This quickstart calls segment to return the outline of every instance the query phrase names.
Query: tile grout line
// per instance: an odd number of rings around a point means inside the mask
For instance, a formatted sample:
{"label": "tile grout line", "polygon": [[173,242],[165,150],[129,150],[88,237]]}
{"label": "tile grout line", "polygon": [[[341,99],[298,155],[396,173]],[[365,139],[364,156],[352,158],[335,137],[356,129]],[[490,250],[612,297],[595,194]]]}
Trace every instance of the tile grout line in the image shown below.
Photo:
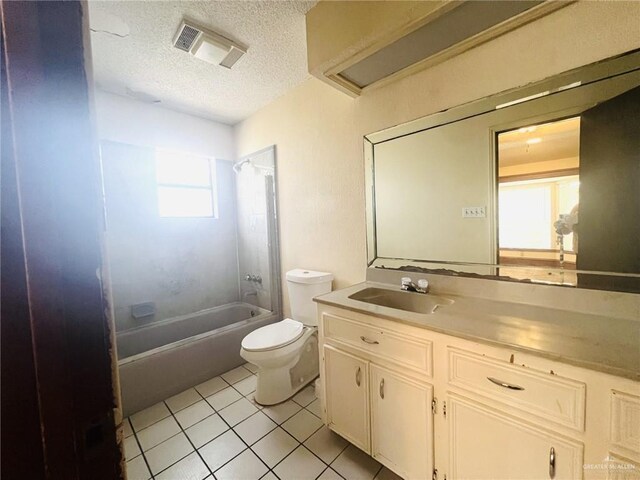
{"label": "tile grout line", "polygon": [[[133,427],[133,423],[130,419],[130,417],[126,417],[129,418],[129,422],[134,436],[140,450],[140,454],[142,457],[148,470],[150,477],[148,479],[153,480],[155,477],[151,470],[149,463],[145,455],[144,456],[144,451],[140,442],[138,438],[137,432],[134,426]],[[157,423],[156,421],[154,424]],[[140,429],[143,430],[145,429]],[[126,456],[126,451],[125,454]]]}
{"label": "tile grout line", "polygon": [[[260,461],[268,470],[261,478],[271,473],[277,478],[281,478],[276,474],[275,470],[280,464],[301,446],[309,453],[325,466],[315,480],[322,476],[329,468],[341,478],[345,478],[330,466],[349,448],[350,443],[343,447],[330,464],[326,462],[312,451],[304,443],[325,426],[324,422],[301,442],[283,427],[284,424],[304,410],[316,418],[323,419],[308,408],[318,397],[310,402],[305,406],[294,400],[295,395],[288,399],[301,408],[297,412],[285,419],[280,424],[263,411],[267,406],[256,407],[257,402],[247,399],[250,395],[255,393],[255,390],[244,394],[234,386],[238,383],[244,381],[252,376],[257,377],[255,373],[241,365],[250,375],[239,380],[232,384],[222,377],[223,374],[217,376],[227,385],[221,389],[208,396],[208,398],[230,387],[242,397],[217,410],[195,386],[189,388],[196,392],[200,399],[174,412],[166,402],[166,399],[162,401],[163,405],[168,409],[170,415],[154,422],[141,430],[148,428],[165,419],[171,416],[180,428],[180,432],[177,433],[150,448],[149,451],[183,432],[193,450],[186,455],[159,472],[158,475],[172,467],[188,456],[195,452],[204,464],[212,478],[215,479],[215,473],[204,459],[199,450],[224,434],[230,431],[239,438],[246,448],[223,464],[214,471],[217,471],[226,466],[247,450],[257,457]],[[224,424],[228,427],[226,431],[216,436],[197,448],[188,435],[186,431],[177,419],[176,414],[198,403],[203,400],[212,409],[214,413],[189,426],[190,428],[217,414]],[[252,447],[279,428],[282,429],[289,437],[293,438],[297,445],[271,468],[256,452]],[[250,445],[236,432],[235,427],[261,412],[277,426],[257,439]],[[245,399],[257,408],[257,411],[242,420],[233,426],[225,419],[220,414],[221,411],[243,399]],[[138,437],[138,432],[133,428],[133,424],[130,420],[131,414],[128,418],[136,441],[152,479],[156,477],[152,472],[144,451]],[[377,476],[384,467],[380,465],[373,478]],[[298,391],[300,392],[311,386],[311,382],[308,385]]]}
{"label": "tile grout line", "polygon": [[[213,472],[209,466],[200,453],[198,449],[197,449],[185,430],[177,419],[174,413],[169,407],[170,406],[166,405],[166,401],[165,400],[165,404],[169,410],[172,416],[178,425],[180,429],[181,433],[183,433],[187,440],[203,463],[213,478],[215,479]],[[184,457],[183,457],[179,460],[170,466],[163,470],[164,471],[181,461],[192,453],[194,452],[191,452]],[[210,415],[201,420],[201,421],[205,420],[205,419],[210,417],[212,415]],[[210,407],[214,410],[214,414],[216,411],[212,408],[214,407]],[[204,401],[206,402],[209,406],[208,402]],[[199,394],[199,392],[195,391]],[[185,407],[185,409],[187,408],[189,407]],[[195,402],[194,404],[191,405],[195,405]],[[195,422],[198,423],[200,422]],[[158,472],[161,473],[163,472]]]}
{"label": "tile grout line", "polygon": [[[169,415],[160,419],[144,428],[141,431],[152,426],[169,417],[169,416],[173,417],[181,431],[173,435],[147,450],[150,450],[160,445],[173,438],[183,432],[185,436],[194,449],[194,450],[202,460],[212,476],[213,476],[213,472],[208,465],[204,460],[187,434],[185,430],[177,419],[175,415],[171,408],[167,405],[166,399],[161,402],[157,403],[163,403],[169,412]],[[133,431],[136,436],[136,440],[138,444],[146,464],[148,468],[151,475],[150,479],[155,479],[156,475],[152,473],[151,469],[145,454],[146,453],[143,449],[137,437],[137,435],[132,422],[130,422]],[[158,471],[158,475],[163,472],[175,465],[193,452],[189,452],[189,453],[175,462],[171,464],[164,469],[159,472]],[[212,408],[215,414],[217,411],[214,407],[210,405],[198,390],[194,386],[192,387],[201,398],[203,400]],[[197,401],[179,410],[175,413],[177,413],[188,408],[202,400]],[[219,376],[227,385],[231,386],[230,384],[219,375]],[[208,416],[196,423],[197,424],[214,414]],[[218,438],[217,436],[213,439]],[[213,440],[211,439],[208,443]],[[189,428],[194,425],[191,425]],[[223,421],[225,420],[221,418]]]}
{"label": "tile grout line", "polygon": [[[227,425],[228,429],[227,431],[232,431],[234,435],[235,435],[244,443],[247,448],[243,449],[243,450],[216,469],[215,471],[219,470],[234,460],[248,449],[254,454],[267,469],[265,475],[271,471],[269,467],[260,456],[256,454],[240,435],[238,435],[233,426],[232,426],[224,419],[222,415],[220,415],[219,411],[213,407],[199,391],[193,387],[196,391],[211,408],[218,414],[220,419]],[[237,400],[226,406],[219,410],[223,410],[229,406],[243,399],[247,398],[240,392],[234,388],[234,390],[238,392],[243,398]],[[257,408],[257,411],[252,414],[236,424],[236,426],[238,425],[248,418],[256,414],[262,410]],[[215,480],[215,472],[209,468],[208,463],[207,466],[211,472]],[[233,385],[225,380],[220,376],[223,380],[233,388]],[[214,440],[213,438],[210,442],[207,442],[207,444]],[[251,371],[250,374],[254,375]],[[269,431],[265,436],[268,435]],[[245,380],[243,379],[238,381]],[[244,369],[248,371],[248,369]],[[250,392],[250,394],[254,392]],[[204,446],[199,448],[205,447]]]}

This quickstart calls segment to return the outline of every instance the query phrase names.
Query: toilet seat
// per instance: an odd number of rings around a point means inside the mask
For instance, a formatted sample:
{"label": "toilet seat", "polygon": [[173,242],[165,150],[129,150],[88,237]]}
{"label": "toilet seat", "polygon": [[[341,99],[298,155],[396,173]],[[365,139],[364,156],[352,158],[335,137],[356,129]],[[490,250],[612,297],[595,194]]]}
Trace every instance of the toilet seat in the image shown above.
{"label": "toilet seat", "polygon": [[279,322],[262,327],[255,330],[246,336],[242,341],[242,348],[249,352],[254,352],[274,350],[292,343],[302,336],[304,332],[304,325],[300,322],[288,318]]}

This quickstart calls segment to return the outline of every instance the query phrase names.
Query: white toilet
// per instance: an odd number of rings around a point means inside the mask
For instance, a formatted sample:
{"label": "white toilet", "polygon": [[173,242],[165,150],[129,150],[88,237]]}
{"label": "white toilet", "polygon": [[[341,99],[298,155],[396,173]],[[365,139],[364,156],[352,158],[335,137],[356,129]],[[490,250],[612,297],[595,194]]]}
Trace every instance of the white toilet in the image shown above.
{"label": "white toilet", "polygon": [[317,377],[319,373],[319,363],[317,329],[317,310],[312,298],[330,292],[333,275],[329,273],[295,269],[286,273],[292,317],[260,328],[247,335],[242,341],[241,356],[247,361],[258,367],[255,401],[263,405],[272,405],[285,401]]}

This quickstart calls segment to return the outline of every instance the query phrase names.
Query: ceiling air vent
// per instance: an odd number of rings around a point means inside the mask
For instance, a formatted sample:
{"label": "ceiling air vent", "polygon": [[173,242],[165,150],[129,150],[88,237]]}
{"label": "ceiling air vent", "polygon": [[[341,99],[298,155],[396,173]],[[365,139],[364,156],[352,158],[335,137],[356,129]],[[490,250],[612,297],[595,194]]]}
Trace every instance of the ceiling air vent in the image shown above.
{"label": "ceiling air vent", "polygon": [[229,69],[245,54],[247,49],[221,35],[209,30],[205,29],[187,21],[183,21],[174,38],[173,44],[176,48],[190,53],[195,57],[210,63],[222,66]]}

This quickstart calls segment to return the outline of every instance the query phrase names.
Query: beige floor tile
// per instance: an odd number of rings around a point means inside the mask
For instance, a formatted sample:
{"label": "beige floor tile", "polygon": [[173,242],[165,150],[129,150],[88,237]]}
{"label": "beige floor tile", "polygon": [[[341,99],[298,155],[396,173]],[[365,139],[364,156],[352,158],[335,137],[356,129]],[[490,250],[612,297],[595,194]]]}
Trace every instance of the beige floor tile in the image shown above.
{"label": "beige floor tile", "polygon": [[250,402],[244,398],[236,402],[221,410],[218,413],[229,425],[234,426],[259,410]]}
{"label": "beige floor tile", "polygon": [[250,363],[246,363],[242,366],[247,369],[251,372],[255,374],[258,372],[258,368],[257,366]]}
{"label": "beige floor tile", "polygon": [[229,386],[220,376],[218,376],[211,379],[196,386],[195,389],[204,397],[212,395],[225,388]]}
{"label": "beige floor tile", "polygon": [[194,450],[184,433],[179,433],[164,442],[149,450],[145,454],[150,468],[153,475],[157,474],[183,458]]}
{"label": "beige floor tile", "polygon": [[290,400],[284,402],[277,405],[271,406],[265,406],[262,411],[278,424],[281,424],[298,412],[300,411],[302,407],[296,403]]}
{"label": "beige floor tile", "polygon": [[149,471],[143,456],[141,455],[126,463],[126,467],[127,475],[128,480],[146,480],[150,479],[151,475]]}
{"label": "beige floor tile", "polygon": [[375,479],[378,480],[404,480],[399,476],[387,468],[383,466],[382,468],[376,476]]}
{"label": "beige floor tile", "polygon": [[207,402],[217,411],[221,410],[229,405],[242,398],[242,395],[232,387],[228,387],[213,395],[206,398]]}
{"label": "beige floor tile", "polygon": [[315,480],[327,466],[305,448],[300,445],[295,451],[288,456],[279,464],[274,469],[275,474],[282,480]]}
{"label": "beige floor tile", "polygon": [[321,405],[320,399],[316,399],[308,405],[305,408],[309,411],[315,415],[320,418],[322,418]]}
{"label": "beige floor tile", "polygon": [[267,474],[262,477],[261,476],[261,480],[278,480],[278,478],[272,472],[268,472]]}
{"label": "beige floor tile", "polygon": [[202,480],[211,474],[205,464],[196,452],[193,452],[186,457],[154,477],[157,480]]}
{"label": "beige floor tile", "polygon": [[234,384],[243,379],[253,374],[248,370],[241,366],[220,375],[224,380],[230,384]]}
{"label": "beige floor tile", "polygon": [[170,412],[166,405],[162,402],[160,402],[146,409],[136,413],[131,416],[130,417],[131,422],[134,429],[137,432],[169,416]]}
{"label": "beige floor tile", "polygon": [[126,460],[131,460],[137,456],[140,455],[141,451],[134,435],[124,439],[124,446],[125,456]]}
{"label": "beige floor tile", "polygon": [[215,471],[244,450],[246,446],[238,436],[233,431],[229,430],[199,449],[200,454],[211,470]]}
{"label": "beige floor tile", "polygon": [[199,448],[229,429],[226,423],[220,418],[218,414],[214,414],[188,428],[185,432],[196,448]]}
{"label": "beige floor tile", "polygon": [[251,450],[247,449],[242,453],[214,473],[217,480],[258,480],[268,471],[267,467],[260,460]]}
{"label": "beige floor tile", "polygon": [[252,450],[271,468],[272,468],[300,444],[281,428],[277,428],[252,446]]}
{"label": "beige floor tile", "polygon": [[252,375],[234,384],[233,387],[244,396],[248,395],[256,390],[257,377],[254,375]]}
{"label": "beige floor tile", "polygon": [[380,469],[381,465],[371,457],[363,452],[353,445],[349,445],[343,452],[330,466],[343,477],[350,480],[372,480]]}
{"label": "beige floor tile", "polygon": [[303,442],[315,432],[323,425],[320,419],[306,410],[303,409],[281,425],[283,428],[297,439],[298,441]]}
{"label": "beige floor tile", "polygon": [[171,411],[175,413],[185,408],[202,400],[201,396],[193,387],[187,390],[169,398],[165,402]]}
{"label": "beige floor tile", "polygon": [[348,442],[338,435],[334,433],[325,426],[323,426],[303,444],[316,455],[322,459],[325,463],[329,464],[334,461],[337,457],[345,448],[348,444]]}
{"label": "beige floor tile", "polygon": [[255,398],[255,392],[253,392],[246,397],[251,403],[259,409],[263,409],[264,407],[265,406],[258,403]]}
{"label": "beige floor tile", "polygon": [[249,445],[251,445],[277,427],[277,424],[264,414],[259,411],[234,427],[234,431]]}
{"label": "beige floor tile", "polygon": [[137,435],[140,445],[143,451],[146,451],[175,435],[181,431],[180,427],[173,417],[170,416],[138,432]]}
{"label": "beige floor tile", "polygon": [[201,401],[190,406],[176,413],[175,416],[177,420],[183,429],[186,429],[211,415],[215,413],[214,409],[204,400]]}
{"label": "beige floor tile", "polygon": [[318,480],[343,480],[343,478],[333,470],[329,467],[318,477]]}
{"label": "beige floor tile", "polygon": [[305,407],[309,404],[316,399],[314,386],[309,385],[300,391],[293,397],[293,401],[304,407]]}

